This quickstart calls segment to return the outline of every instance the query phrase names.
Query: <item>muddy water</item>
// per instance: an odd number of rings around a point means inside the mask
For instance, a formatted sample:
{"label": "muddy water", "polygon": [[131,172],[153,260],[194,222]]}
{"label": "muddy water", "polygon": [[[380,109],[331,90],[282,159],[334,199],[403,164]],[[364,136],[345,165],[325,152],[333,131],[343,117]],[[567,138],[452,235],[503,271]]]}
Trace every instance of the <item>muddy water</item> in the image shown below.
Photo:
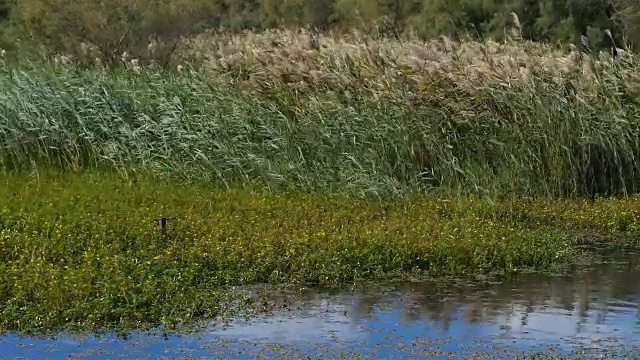
{"label": "muddy water", "polygon": [[251,320],[237,319],[225,324],[213,324],[199,332],[177,336],[164,336],[158,331],[133,334],[124,339],[112,335],[78,337],[62,335],[54,339],[40,339],[8,335],[0,338],[0,357],[13,358],[146,358],[169,357],[280,358],[328,358],[342,356],[349,358],[461,358],[474,355],[478,358],[513,358],[518,354],[550,353],[586,356],[604,353],[613,358],[640,358],[640,248],[608,250],[604,261],[584,265],[579,269],[563,275],[522,274],[516,279],[505,281],[490,278],[471,281],[455,280],[444,282],[412,282],[367,286],[356,290],[325,292],[302,291],[287,306],[264,316],[250,316]]}

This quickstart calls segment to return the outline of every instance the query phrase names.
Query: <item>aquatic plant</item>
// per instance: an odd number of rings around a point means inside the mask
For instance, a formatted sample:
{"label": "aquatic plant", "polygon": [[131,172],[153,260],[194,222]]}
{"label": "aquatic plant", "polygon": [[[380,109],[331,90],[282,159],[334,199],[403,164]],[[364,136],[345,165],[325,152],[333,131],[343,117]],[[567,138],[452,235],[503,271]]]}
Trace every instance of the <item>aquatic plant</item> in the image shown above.
{"label": "aquatic plant", "polygon": [[152,172],[166,177],[222,184],[251,182],[273,189],[284,188],[378,196],[396,196],[425,191],[489,195],[582,196],[635,193],[638,188],[638,67],[637,57],[627,54],[615,61],[605,55],[595,57],[573,51],[568,54],[541,44],[455,43],[445,39],[423,43],[319,36],[316,48],[308,44],[308,34],[282,31],[190,39],[179,51],[190,61],[181,73],[152,68],[106,71],[99,67],[79,69],[68,65],[34,64],[4,65],[0,74],[0,167],[30,168],[39,164],[69,168],[104,167]]}
{"label": "aquatic plant", "polygon": [[[99,171],[78,173],[42,171],[36,174],[6,172],[0,185],[0,330],[51,330],[63,327],[83,329],[143,327],[160,323],[170,327],[178,323],[227,315],[240,296],[231,286],[258,284],[345,285],[365,280],[410,275],[474,274],[496,272],[509,274],[531,269],[542,270],[577,259],[576,244],[593,238],[578,235],[600,235],[621,240],[637,238],[640,198],[586,202],[540,201],[493,204],[473,197],[447,200],[424,195],[404,201],[378,201],[293,192],[273,194],[259,189],[180,186],[170,182],[158,182],[142,176],[131,176],[125,182],[121,175]],[[153,221],[159,217],[171,217],[164,232]],[[242,296],[240,306],[250,300]]]}

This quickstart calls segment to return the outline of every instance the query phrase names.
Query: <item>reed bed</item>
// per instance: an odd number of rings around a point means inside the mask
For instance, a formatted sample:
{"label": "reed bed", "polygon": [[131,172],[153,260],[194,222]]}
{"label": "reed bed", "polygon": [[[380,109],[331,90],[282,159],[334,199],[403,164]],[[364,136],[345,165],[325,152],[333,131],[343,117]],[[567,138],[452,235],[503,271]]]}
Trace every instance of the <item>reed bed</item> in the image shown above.
{"label": "reed bed", "polygon": [[36,167],[40,164],[70,168],[103,167],[150,172],[175,179],[223,184],[256,183],[272,189],[294,189],[347,193],[362,196],[402,196],[414,192],[443,192],[525,196],[588,196],[635,193],[639,186],[638,59],[628,52],[615,60],[604,54],[587,55],[532,43],[456,43],[444,38],[428,42],[370,39],[361,36],[341,37],[303,32],[273,31],[238,35],[204,35],[185,40],[178,53],[190,62],[179,72],[138,65],[133,69],[80,68],[62,64],[39,64],[3,65],[0,74],[0,160],[3,168]]}
{"label": "reed bed", "polygon": [[484,86],[497,87],[512,86],[516,83],[528,83],[540,79],[567,82],[584,92],[592,93],[594,83],[605,81],[602,76],[613,75],[622,69],[626,70],[626,89],[638,88],[637,70],[620,64],[635,64],[637,59],[634,54],[618,48],[621,58],[615,61],[609,53],[585,54],[572,45],[562,46],[524,41],[497,42],[492,40],[455,42],[445,36],[427,41],[410,36],[405,39],[373,38],[355,31],[351,34],[332,35],[307,31],[271,30],[261,33],[227,34],[202,34],[188,39],[182,43],[179,58],[196,63],[199,71],[211,76],[234,75],[241,88],[257,90],[282,82],[299,91],[308,90],[314,92],[321,90],[335,91],[337,96],[346,90],[356,89],[371,95],[392,91],[396,96],[405,97],[408,92],[417,99],[433,96],[431,85],[443,80],[451,82],[467,92],[473,92]]}

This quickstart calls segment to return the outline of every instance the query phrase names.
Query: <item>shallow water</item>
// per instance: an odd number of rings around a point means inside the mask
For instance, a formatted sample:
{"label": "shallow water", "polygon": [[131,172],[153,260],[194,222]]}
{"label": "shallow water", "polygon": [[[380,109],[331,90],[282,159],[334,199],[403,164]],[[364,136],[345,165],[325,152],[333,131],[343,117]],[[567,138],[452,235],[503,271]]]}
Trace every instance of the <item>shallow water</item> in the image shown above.
{"label": "shallow water", "polygon": [[373,358],[456,358],[474,355],[478,358],[513,358],[516,354],[547,353],[584,355],[606,353],[614,357],[624,355],[640,359],[640,248],[613,251],[605,256],[606,262],[588,265],[570,275],[556,276],[525,274],[508,281],[487,280],[438,282],[411,282],[370,286],[353,291],[316,292],[303,290],[286,308],[275,310],[269,315],[234,320],[225,324],[211,324],[200,332],[178,336],[166,336],[159,331],[130,334],[126,340],[111,334],[81,337],[65,335],[52,339],[22,337],[12,334],[0,337],[0,357],[13,358],[156,358],[160,357],[291,358],[323,358],[339,356]]}

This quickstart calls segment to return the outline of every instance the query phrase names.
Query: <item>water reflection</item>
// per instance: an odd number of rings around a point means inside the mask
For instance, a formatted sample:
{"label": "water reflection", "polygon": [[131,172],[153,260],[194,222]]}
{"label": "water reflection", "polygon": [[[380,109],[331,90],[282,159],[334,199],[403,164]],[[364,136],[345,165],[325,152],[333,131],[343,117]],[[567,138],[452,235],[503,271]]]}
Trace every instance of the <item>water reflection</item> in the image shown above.
{"label": "water reflection", "polygon": [[[637,357],[640,339],[640,248],[613,251],[606,256],[607,262],[588,266],[571,276],[545,276],[538,274],[524,274],[513,280],[500,282],[486,281],[440,283],[420,282],[370,287],[361,291],[332,294],[309,292],[302,294],[300,311],[283,311],[247,322],[237,320],[228,326],[214,325],[207,331],[193,335],[171,336],[164,340],[160,334],[136,334],[126,341],[108,337],[73,340],[68,337],[48,342],[11,336],[0,338],[0,355],[39,357],[51,358],[57,354],[85,353],[89,348],[99,353],[118,354],[126,349],[127,357],[168,356],[173,353],[194,356],[226,355],[236,358],[241,354],[248,356],[297,357],[302,353],[326,356],[331,353],[355,353],[370,357],[408,356],[452,352],[459,355],[469,354],[482,349],[490,349],[508,358],[517,349],[524,351],[539,351],[542,345],[566,352],[581,347],[581,351],[600,348],[626,350]],[[23,348],[19,344],[31,344]]]}

